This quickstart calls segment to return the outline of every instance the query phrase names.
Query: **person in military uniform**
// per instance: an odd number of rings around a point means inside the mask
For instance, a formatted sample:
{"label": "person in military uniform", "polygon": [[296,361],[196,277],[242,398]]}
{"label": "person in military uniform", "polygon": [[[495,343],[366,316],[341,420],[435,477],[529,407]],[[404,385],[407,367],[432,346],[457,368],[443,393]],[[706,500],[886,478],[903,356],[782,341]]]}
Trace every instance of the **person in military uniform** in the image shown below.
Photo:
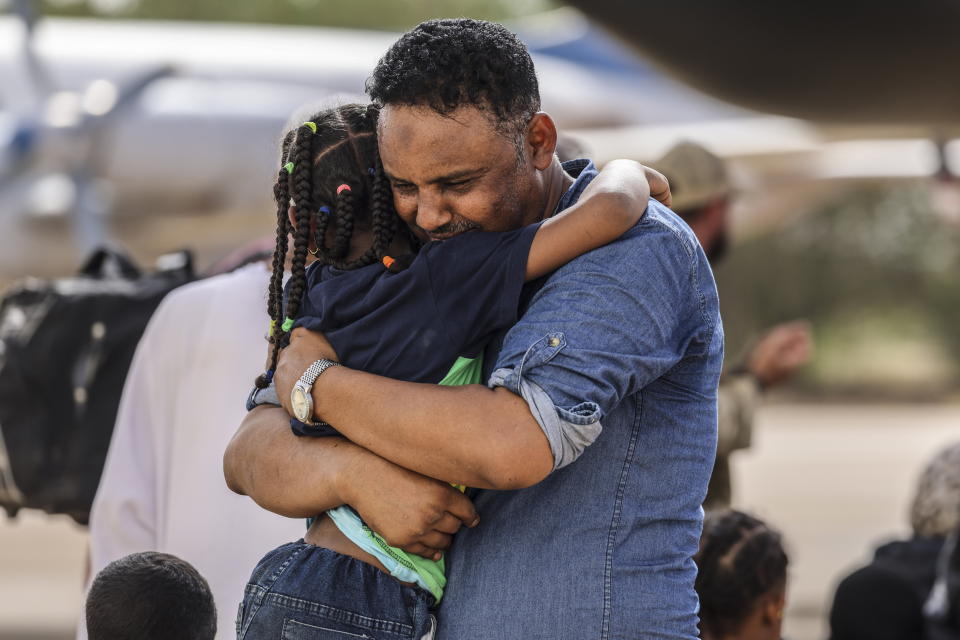
{"label": "person in military uniform", "polygon": [[[797,370],[808,362],[812,354],[813,344],[809,322],[800,320],[773,326],[751,347],[742,362],[727,368],[721,380],[718,393],[718,440],[716,460],[704,507],[709,510],[729,507],[732,500],[730,460],[732,452],[751,447],[755,410],[763,392],[789,379]],[[728,218],[732,199],[731,183],[726,166],[721,159],[700,145],[689,142],[681,142],[672,148],[659,160],[651,164],[669,178],[673,198],[673,208],[689,225],[699,240],[710,262],[714,266],[723,258],[729,246]]]}

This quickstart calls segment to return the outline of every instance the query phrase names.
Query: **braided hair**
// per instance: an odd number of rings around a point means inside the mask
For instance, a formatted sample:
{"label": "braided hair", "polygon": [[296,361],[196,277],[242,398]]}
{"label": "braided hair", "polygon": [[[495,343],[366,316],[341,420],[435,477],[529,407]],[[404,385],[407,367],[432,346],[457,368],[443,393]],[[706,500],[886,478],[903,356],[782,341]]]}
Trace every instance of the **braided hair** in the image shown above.
{"label": "braided hair", "polygon": [[698,567],[698,574],[695,585],[700,601],[701,633],[720,638],[737,633],[749,615],[758,604],[761,597],[785,586],[788,558],[782,546],[780,535],[760,520],[741,511],[727,510],[707,513],[699,550],[694,559]]}
{"label": "braided hair", "polygon": [[[269,384],[276,366],[279,352],[285,345],[306,289],[306,262],[308,251],[321,263],[343,269],[355,269],[382,261],[397,234],[406,239],[414,251],[419,248],[419,242],[397,216],[389,183],[384,173],[377,149],[376,124],[379,110],[374,106],[347,104],[314,114],[309,121],[286,133],[282,140],[280,168],[273,188],[277,209],[276,243],[273,260],[267,307],[270,318],[271,357],[267,372],[256,379],[256,386],[261,389]],[[350,258],[354,230],[365,226],[371,231],[372,245],[357,257]],[[291,273],[285,304],[283,289],[284,267],[291,235],[292,239]],[[291,204],[295,223],[290,221]],[[316,250],[310,252],[311,239]]]}

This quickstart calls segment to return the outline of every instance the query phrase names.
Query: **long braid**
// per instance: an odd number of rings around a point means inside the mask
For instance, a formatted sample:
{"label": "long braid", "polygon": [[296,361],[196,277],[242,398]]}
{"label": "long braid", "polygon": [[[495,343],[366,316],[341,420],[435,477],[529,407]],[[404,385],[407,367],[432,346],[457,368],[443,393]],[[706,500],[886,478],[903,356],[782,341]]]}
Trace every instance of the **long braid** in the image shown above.
{"label": "long braid", "polygon": [[[341,217],[347,219],[352,230],[356,213],[355,207],[356,199],[351,192],[344,190],[338,199],[338,210],[342,211],[342,215],[338,219],[338,225]],[[372,245],[362,254],[353,260],[348,262],[341,262],[338,266],[345,269],[354,269],[369,265],[378,261],[378,257]]]}
{"label": "long braid", "polygon": [[[288,331],[285,318],[295,316],[291,314],[290,304],[293,299],[291,294],[284,314],[282,284],[290,231],[294,232],[294,254],[290,284],[292,292],[297,282],[298,263],[299,267],[300,293],[296,297],[297,308],[305,281],[305,261],[310,212],[299,203],[309,203],[312,189],[309,164],[312,144],[312,131],[303,132],[301,128],[286,135],[283,142],[285,151],[274,192],[277,203],[278,230],[268,300],[271,319],[270,338],[272,345],[269,365],[267,371],[256,379],[255,384],[259,389],[269,385]],[[292,194],[297,225],[292,230],[289,220],[289,210]],[[307,173],[305,184],[302,176],[297,180],[297,166],[301,166],[301,174]],[[302,248],[302,256],[298,261],[298,247]],[[288,170],[293,162],[293,172]]]}
{"label": "long braid", "polygon": [[[315,135],[310,127],[302,124],[298,131],[297,142],[292,154],[294,165],[292,176],[292,190],[296,211],[295,215],[296,225],[294,232],[294,247],[288,296],[285,313],[284,324],[290,319],[296,319],[306,284],[305,265],[308,251],[310,223],[315,209],[313,198],[313,151]],[[284,333],[288,332],[290,328],[283,326]]]}
{"label": "long braid", "polygon": [[322,260],[328,256],[328,251],[325,246],[327,232],[334,216],[333,212],[327,207],[322,211],[318,210],[314,218],[314,236],[313,238],[315,249],[314,255],[316,255]]}
{"label": "long braid", "polygon": [[759,598],[785,584],[788,559],[782,547],[780,535],[759,520],[745,513],[733,510],[707,514],[700,549],[694,558],[699,569],[695,584],[701,603],[701,629],[720,637],[737,633]]}
{"label": "long braid", "polygon": [[355,201],[352,187],[338,190],[334,210],[336,225],[336,231],[332,249],[329,255],[333,259],[341,263],[349,252],[355,221]]}
{"label": "long braid", "polygon": [[289,173],[282,167],[287,163],[290,149],[295,137],[295,132],[291,131],[284,138],[282,147],[281,166],[273,189],[277,210],[277,219],[276,242],[273,260],[268,302],[268,314],[272,320],[277,321],[282,312],[282,283],[287,250],[288,246],[289,222],[288,212],[290,203],[289,180]]}
{"label": "long braid", "polygon": [[[271,345],[271,364],[268,370],[274,371],[279,349],[279,326],[282,321],[282,291],[284,270],[288,245],[289,223],[288,213],[290,198],[287,170],[280,168],[273,190],[277,209],[276,243],[273,255],[271,277],[268,289],[267,311],[271,322],[268,338]],[[285,165],[290,148],[294,138],[294,132],[289,132],[284,138],[282,146],[281,165]],[[270,383],[269,374],[262,374],[255,380],[256,388],[265,388]]]}
{"label": "long braid", "polygon": [[373,185],[371,197],[371,210],[373,237],[373,248],[378,261],[385,256],[397,230],[399,219],[393,207],[392,191],[384,173],[381,161],[378,155],[373,167]]}

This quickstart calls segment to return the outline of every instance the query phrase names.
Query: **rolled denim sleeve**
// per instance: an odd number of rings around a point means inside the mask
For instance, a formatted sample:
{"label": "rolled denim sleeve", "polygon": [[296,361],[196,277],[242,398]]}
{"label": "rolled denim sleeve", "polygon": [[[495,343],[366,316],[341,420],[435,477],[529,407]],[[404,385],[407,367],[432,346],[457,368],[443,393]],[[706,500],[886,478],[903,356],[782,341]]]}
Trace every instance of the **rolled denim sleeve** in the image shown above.
{"label": "rolled denim sleeve", "polygon": [[603,428],[597,416],[599,409],[589,403],[582,407],[580,415],[556,406],[548,394],[534,382],[513,375],[513,369],[501,368],[493,372],[489,381],[489,387],[502,386],[521,396],[527,403],[533,415],[542,429],[548,440],[554,460],[554,470],[573,462],[599,435]]}
{"label": "rolled denim sleeve", "polygon": [[506,336],[488,386],[504,386],[525,399],[549,441],[556,469],[573,462],[602,432],[602,418],[625,399],[668,372],[686,356],[706,350],[713,336],[707,335],[709,324],[696,270],[709,267],[689,229],[668,211],[657,211],[652,203],[645,219],[617,241],[578,258],[554,273],[534,296],[525,314]]}

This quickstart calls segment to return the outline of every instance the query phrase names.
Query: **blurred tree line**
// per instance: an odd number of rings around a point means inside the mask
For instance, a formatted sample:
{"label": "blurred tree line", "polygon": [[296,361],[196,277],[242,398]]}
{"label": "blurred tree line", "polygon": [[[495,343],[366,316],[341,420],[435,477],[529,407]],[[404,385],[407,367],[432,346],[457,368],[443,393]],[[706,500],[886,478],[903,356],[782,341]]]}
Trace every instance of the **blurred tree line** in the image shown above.
{"label": "blurred tree line", "polygon": [[465,16],[500,21],[546,10],[557,6],[553,0],[351,0],[347,3],[328,0],[232,0],[42,0],[45,15],[110,17],[132,19],[191,20],[329,26],[392,30],[404,30],[428,18]]}
{"label": "blurred tree line", "polygon": [[773,323],[804,317],[812,321],[818,346],[816,359],[799,383],[806,391],[826,395],[865,395],[895,399],[934,399],[955,394],[960,375],[960,229],[945,223],[932,211],[926,187],[863,187],[830,204],[800,217],[775,233],[755,237],[739,245],[716,271],[727,340],[729,363],[733,363],[748,343]]}

